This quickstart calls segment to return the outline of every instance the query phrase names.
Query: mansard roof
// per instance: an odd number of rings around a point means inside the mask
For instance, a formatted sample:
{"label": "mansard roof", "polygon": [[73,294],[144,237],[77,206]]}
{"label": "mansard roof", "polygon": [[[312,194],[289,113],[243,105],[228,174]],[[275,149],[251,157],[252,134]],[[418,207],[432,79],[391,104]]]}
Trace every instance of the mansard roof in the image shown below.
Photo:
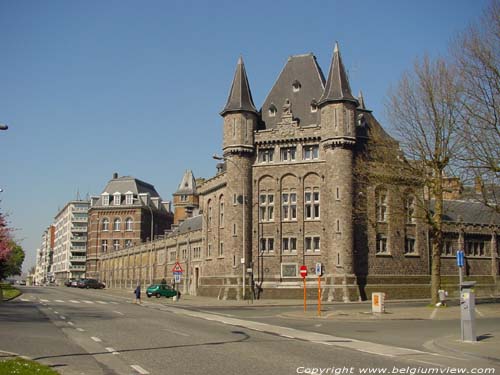
{"label": "mansard roof", "polygon": [[[294,119],[298,120],[300,125],[309,125],[318,123],[318,112],[311,112],[311,104],[316,104],[319,100],[324,90],[324,85],[325,79],[313,53],[290,56],[286,64],[264,102],[261,109],[262,115],[262,120],[266,129],[275,128],[283,113],[283,106],[288,98],[290,102],[290,108]],[[274,116],[270,113],[270,109],[275,110]]]}
{"label": "mansard roof", "polygon": [[109,181],[94,205],[102,205],[102,195],[112,195],[118,192],[122,195],[129,193],[133,193],[135,197],[140,194],[149,194],[150,198],[160,197],[154,186],[148,183],[130,176],[125,176],[119,177],[114,175],[112,179]]}
{"label": "mansard roof", "polygon": [[349,101],[354,102],[357,106],[358,102],[357,100],[352,94],[348,79],[341,57],[338,45],[336,42],[329,72],[324,92],[319,102],[320,105],[328,102]]}
{"label": "mansard roof", "polygon": [[184,174],[181,182],[179,185],[177,191],[172,195],[193,195],[197,193],[196,188],[196,182],[193,174],[191,170],[186,170]]}
{"label": "mansard roof", "polygon": [[223,116],[227,113],[231,112],[244,111],[257,113],[252,97],[244,64],[241,56],[238,61],[230,92],[226,105],[220,114]]}

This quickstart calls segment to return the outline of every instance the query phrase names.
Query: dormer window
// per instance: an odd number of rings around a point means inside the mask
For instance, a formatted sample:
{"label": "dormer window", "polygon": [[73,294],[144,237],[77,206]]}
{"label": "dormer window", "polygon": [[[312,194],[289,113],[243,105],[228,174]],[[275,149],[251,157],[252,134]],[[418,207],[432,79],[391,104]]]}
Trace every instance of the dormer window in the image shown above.
{"label": "dormer window", "polygon": [[275,104],[271,104],[271,106],[269,108],[269,116],[271,117],[275,117],[277,112],[277,108],[273,105]]}
{"label": "dormer window", "polygon": [[102,205],[104,206],[108,206],[109,204],[109,194],[107,193],[103,193],[101,197],[102,197]]}
{"label": "dormer window", "polygon": [[301,85],[299,81],[295,80],[292,85],[293,91],[293,92],[297,92],[300,91],[301,87]]}
{"label": "dormer window", "polygon": [[113,194],[113,205],[120,205],[121,203],[121,194],[117,192]]}
{"label": "dormer window", "polygon": [[317,112],[318,108],[318,104],[317,104],[316,100],[313,100],[310,104],[310,109],[311,113],[313,113]]}
{"label": "dormer window", "polygon": [[132,205],[133,203],[133,193],[131,192],[127,192],[125,196],[126,196],[126,202],[125,200],[126,205]]}

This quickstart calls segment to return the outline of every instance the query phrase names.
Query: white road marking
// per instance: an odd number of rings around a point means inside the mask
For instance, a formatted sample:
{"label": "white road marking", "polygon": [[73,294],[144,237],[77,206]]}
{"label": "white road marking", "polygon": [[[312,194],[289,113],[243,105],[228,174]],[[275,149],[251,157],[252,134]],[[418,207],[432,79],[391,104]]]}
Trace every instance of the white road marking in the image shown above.
{"label": "white road marking", "polygon": [[115,313],[120,315],[124,315],[125,314],[119,311],[112,311]]}
{"label": "white road marking", "polygon": [[284,336],[283,334],[279,336],[292,339],[295,338],[293,336],[285,335]]}
{"label": "white road marking", "polygon": [[66,320],[66,317],[61,315],[60,317],[62,320]]}
{"label": "white road marking", "polygon": [[437,314],[438,309],[436,307],[431,314],[430,319],[433,320],[434,320],[434,319]]}
{"label": "white road marking", "polygon": [[81,328],[75,328],[80,332],[85,332],[85,330]]}
{"label": "white road marking", "polygon": [[54,300],[54,302],[63,303],[65,302],[62,300],[57,299],[59,300]]}
{"label": "white road marking", "polygon": [[74,323],[72,322],[68,322],[68,325],[73,326],[74,326]]}
{"label": "white road marking", "polygon": [[163,328],[163,330],[173,333],[177,335],[186,336],[184,337],[189,337],[190,335],[185,333],[174,330],[169,329],[165,328]]}
{"label": "white road marking", "polygon": [[49,300],[44,299],[40,299],[41,302],[49,302]]}
{"label": "white road marking", "polygon": [[29,302],[31,300],[21,298],[21,301],[25,302]]}
{"label": "white road marking", "polygon": [[119,352],[117,352],[114,348],[110,347],[106,347],[105,349],[109,352],[115,355],[119,354]]}
{"label": "white road marking", "polygon": [[112,301],[109,303],[117,305],[119,303]]}
{"label": "white road marking", "polygon": [[131,365],[131,367],[142,375],[146,375],[150,373],[141,367],[142,366],[136,365]]}
{"label": "white road marking", "polygon": [[70,302],[78,304],[81,302],[74,300],[70,300]]}
{"label": "white road marking", "polygon": [[478,315],[482,317],[484,317],[484,314],[482,313],[476,308],[475,310]]}
{"label": "white road marking", "polygon": [[59,314],[59,312],[58,311],[54,311],[55,314]]}
{"label": "white road marking", "polygon": [[99,338],[97,337],[93,337],[92,335],[91,339],[96,342],[101,342],[103,341]]}
{"label": "white road marking", "polygon": [[88,304],[93,304],[94,302],[86,300],[81,301]]}
{"label": "white road marking", "polygon": [[102,304],[107,304],[107,302],[101,301],[96,301],[97,303]]}

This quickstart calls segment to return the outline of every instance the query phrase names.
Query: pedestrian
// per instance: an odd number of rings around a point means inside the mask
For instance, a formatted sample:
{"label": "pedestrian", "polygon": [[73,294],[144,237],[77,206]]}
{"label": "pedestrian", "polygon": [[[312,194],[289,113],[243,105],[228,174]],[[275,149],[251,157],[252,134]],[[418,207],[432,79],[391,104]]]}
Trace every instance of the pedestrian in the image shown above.
{"label": "pedestrian", "polygon": [[138,283],[135,290],[134,289],[135,299],[135,304],[141,304],[141,288],[140,283]]}
{"label": "pedestrian", "polygon": [[164,277],[161,281],[161,285],[166,285],[167,283],[166,279]]}

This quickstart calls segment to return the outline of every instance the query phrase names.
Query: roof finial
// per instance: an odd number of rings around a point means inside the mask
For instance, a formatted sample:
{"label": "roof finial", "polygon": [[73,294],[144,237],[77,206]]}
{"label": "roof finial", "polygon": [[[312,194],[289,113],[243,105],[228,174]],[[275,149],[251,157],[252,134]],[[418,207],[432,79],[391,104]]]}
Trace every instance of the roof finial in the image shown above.
{"label": "roof finial", "polygon": [[364,98],[361,90],[360,89],[358,97],[359,105],[360,109],[366,109],[365,103],[364,102]]}
{"label": "roof finial", "polygon": [[335,43],[334,49],[334,53],[340,52],[339,51],[339,45],[337,40]]}
{"label": "roof finial", "polygon": [[243,59],[241,54],[240,54],[237,64],[239,65],[243,64]]}

